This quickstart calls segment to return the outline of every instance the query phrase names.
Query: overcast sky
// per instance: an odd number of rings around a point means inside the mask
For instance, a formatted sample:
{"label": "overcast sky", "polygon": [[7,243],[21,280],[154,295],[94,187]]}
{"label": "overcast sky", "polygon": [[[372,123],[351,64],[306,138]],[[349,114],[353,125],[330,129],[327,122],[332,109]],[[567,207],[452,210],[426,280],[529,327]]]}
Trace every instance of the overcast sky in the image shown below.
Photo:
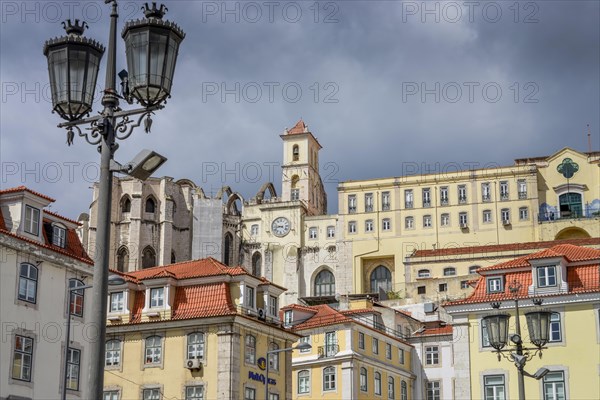
{"label": "overcast sky", "polygon": [[[476,2],[347,1],[235,2],[165,1],[169,9],[167,19],[177,22],[187,35],[180,49],[172,94],[166,108],[156,113],[151,134],[139,130],[121,144],[115,159],[126,163],[142,148],[154,149],[170,159],[156,174],[192,180],[210,194],[226,183],[246,197],[253,196],[264,181],[272,180],[280,190],[282,143],[279,135],[302,117],[321,144],[320,165],[329,198],[329,213],[337,212],[337,182],[422,172],[455,169],[455,165],[512,165],[514,158],[549,155],[566,146],[587,152],[587,123],[591,127],[593,150],[600,149],[600,31],[600,1]],[[24,185],[58,199],[52,209],[74,219],[88,210],[92,195],[89,188],[98,176],[99,153],[81,138],[67,148],[65,131],[55,127],[61,119],[51,111],[46,58],[42,55],[43,41],[63,33],[60,21],[69,18],[85,19],[90,27],[86,35],[107,44],[110,7],[99,1],[1,1],[0,78],[2,84],[0,146],[2,188]],[[120,1],[121,22],[141,16],[141,2]],[[117,71],[126,67],[123,44],[119,43]],[[99,73],[98,88],[104,85],[104,67]],[[97,100],[94,113],[102,108]]]}

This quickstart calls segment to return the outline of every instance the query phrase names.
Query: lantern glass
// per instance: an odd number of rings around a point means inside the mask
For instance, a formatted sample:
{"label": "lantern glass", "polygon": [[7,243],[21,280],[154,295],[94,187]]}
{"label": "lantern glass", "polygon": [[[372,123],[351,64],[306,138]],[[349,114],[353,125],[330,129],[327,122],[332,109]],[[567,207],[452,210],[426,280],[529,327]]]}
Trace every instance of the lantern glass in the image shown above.
{"label": "lantern glass", "polygon": [[548,311],[533,311],[525,314],[527,322],[528,329],[530,340],[535,346],[540,347],[544,346],[549,340],[550,332],[550,321],[552,313]]}
{"label": "lantern glass", "polygon": [[508,314],[493,314],[495,315],[490,315],[483,318],[488,335],[488,338],[491,346],[497,350],[501,349],[507,344],[508,338],[508,324],[510,317]]}

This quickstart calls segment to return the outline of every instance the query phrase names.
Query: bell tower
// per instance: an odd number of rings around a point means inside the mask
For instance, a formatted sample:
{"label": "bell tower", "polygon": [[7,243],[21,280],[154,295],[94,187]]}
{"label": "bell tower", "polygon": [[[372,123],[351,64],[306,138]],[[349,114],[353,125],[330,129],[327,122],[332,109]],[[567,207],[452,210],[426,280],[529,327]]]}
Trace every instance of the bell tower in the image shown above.
{"label": "bell tower", "polygon": [[282,190],[282,201],[298,201],[305,205],[308,211],[308,215],[324,215],[327,211],[327,202],[326,195],[319,172],[319,151],[322,147],[301,118],[293,128],[285,130],[281,137],[283,141]]}

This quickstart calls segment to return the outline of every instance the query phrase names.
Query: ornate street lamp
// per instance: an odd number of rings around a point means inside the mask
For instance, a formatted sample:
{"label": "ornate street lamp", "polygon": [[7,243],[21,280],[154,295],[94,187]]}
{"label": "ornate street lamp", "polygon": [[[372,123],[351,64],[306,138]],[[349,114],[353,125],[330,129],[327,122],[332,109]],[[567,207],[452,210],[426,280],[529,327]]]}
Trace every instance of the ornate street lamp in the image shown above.
{"label": "ornate street lamp", "polygon": [[[54,112],[67,121],[57,126],[67,129],[67,145],[73,144],[75,131],[89,143],[99,147],[101,156],[98,198],[98,221],[93,283],[93,297],[90,322],[98,331],[97,339],[89,342],[90,363],[88,377],[88,387],[81,398],[101,400],[103,388],[108,282],[112,180],[113,172],[128,173],[143,180],[151,175],[166,159],[157,153],[146,150],[141,153],[130,163],[121,165],[112,158],[118,146],[116,141],[128,138],[145,117],[144,131],[149,132],[152,122],[150,114],[163,107],[171,92],[173,77],[179,46],[185,35],[177,25],[162,19],[166,10],[164,6],[156,7],[156,3],[144,7],[146,18],[127,23],[123,32],[126,44],[127,63],[131,73],[131,92],[128,85],[127,70],[118,74],[123,79],[121,96],[116,92],[116,61],[118,8],[116,0],[105,0],[105,4],[112,4],[105,84],[102,100],[103,111],[95,116],[83,118],[91,113],[99,65],[104,49],[99,43],[82,36],[87,23],[67,21],[64,26],[68,35],[46,41],[43,54],[47,57]],[[123,111],[119,106],[119,98],[131,104],[135,98],[144,108]],[[89,123],[90,127],[83,131],[78,127]],[[138,115],[137,122],[129,118],[134,115]]]}
{"label": "ornate street lamp", "polygon": [[[508,287],[513,296],[513,300],[515,304],[516,328],[514,334],[509,335],[508,330],[509,314],[499,313],[486,316],[482,318],[484,324],[487,331],[490,344],[496,351],[498,355],[498,361],[500,361],[502,356],[514,363],[518,370],[518,387],[520,400],[525,400],[524,381],[524,376],[532,377],[538,380],[542,378],[549,372],[546,368],[540,368],[535,374],[531,374],[523,370],[528,360],[529,362],[537,353],[541,359],[543,346],[549,341],[550,323],[550,319],[552,312],[543,310],[537,310],[526,313],[526,317],[530,339],[535,348],[524,348],[521,334],[518,295],[521,288],[521,284],[515,281]],[[515,345],[514,349],[503,349],[508,343],[508,338]],[[541,299],[533,299],[534,305],[539,306],[543,303]],[[491,304],[494,309],[499,309],[501,305],[500,301]],[[508,352],[508,357],[504,354]]]}
{"label": "ornate street lamp", "polygon": [[266,366],[265,395],[265,400],[269,400],[269,385],[270,359],[270,355],[272,355],[284,352],[290,352],[296,350],[309,350],[313,347],[309,343],[303,342],[296,346],[282,349],[270,350],[266,352],[267,358]]}

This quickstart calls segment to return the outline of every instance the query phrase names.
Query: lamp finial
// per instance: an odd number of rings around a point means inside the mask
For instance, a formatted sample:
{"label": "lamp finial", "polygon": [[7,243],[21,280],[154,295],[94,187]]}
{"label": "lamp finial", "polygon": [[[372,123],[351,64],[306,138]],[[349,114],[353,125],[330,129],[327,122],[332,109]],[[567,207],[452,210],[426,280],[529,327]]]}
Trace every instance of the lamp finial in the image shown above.
{"label": "lamp finial", "polygon": [[162,19],[164,15],[168,12],[168,8],[163,4],[161,4],[158,8],[156,2],[152,2],[152,7],[149,6],[149,3],[145,3],[145,5],[141,8],[144,12],[146,18],[149,18]]}
{"label": "lamp finial", "polygon": [[79,19],[75,19],[74,24],[71,19],[67,19],[67,20],[62,22],[63,27],[65,30],[67,34],[71,35],[80,36],[84,33],[85,29],[89,27],[89,25],[84,21],[82,21],[81,24]]}

